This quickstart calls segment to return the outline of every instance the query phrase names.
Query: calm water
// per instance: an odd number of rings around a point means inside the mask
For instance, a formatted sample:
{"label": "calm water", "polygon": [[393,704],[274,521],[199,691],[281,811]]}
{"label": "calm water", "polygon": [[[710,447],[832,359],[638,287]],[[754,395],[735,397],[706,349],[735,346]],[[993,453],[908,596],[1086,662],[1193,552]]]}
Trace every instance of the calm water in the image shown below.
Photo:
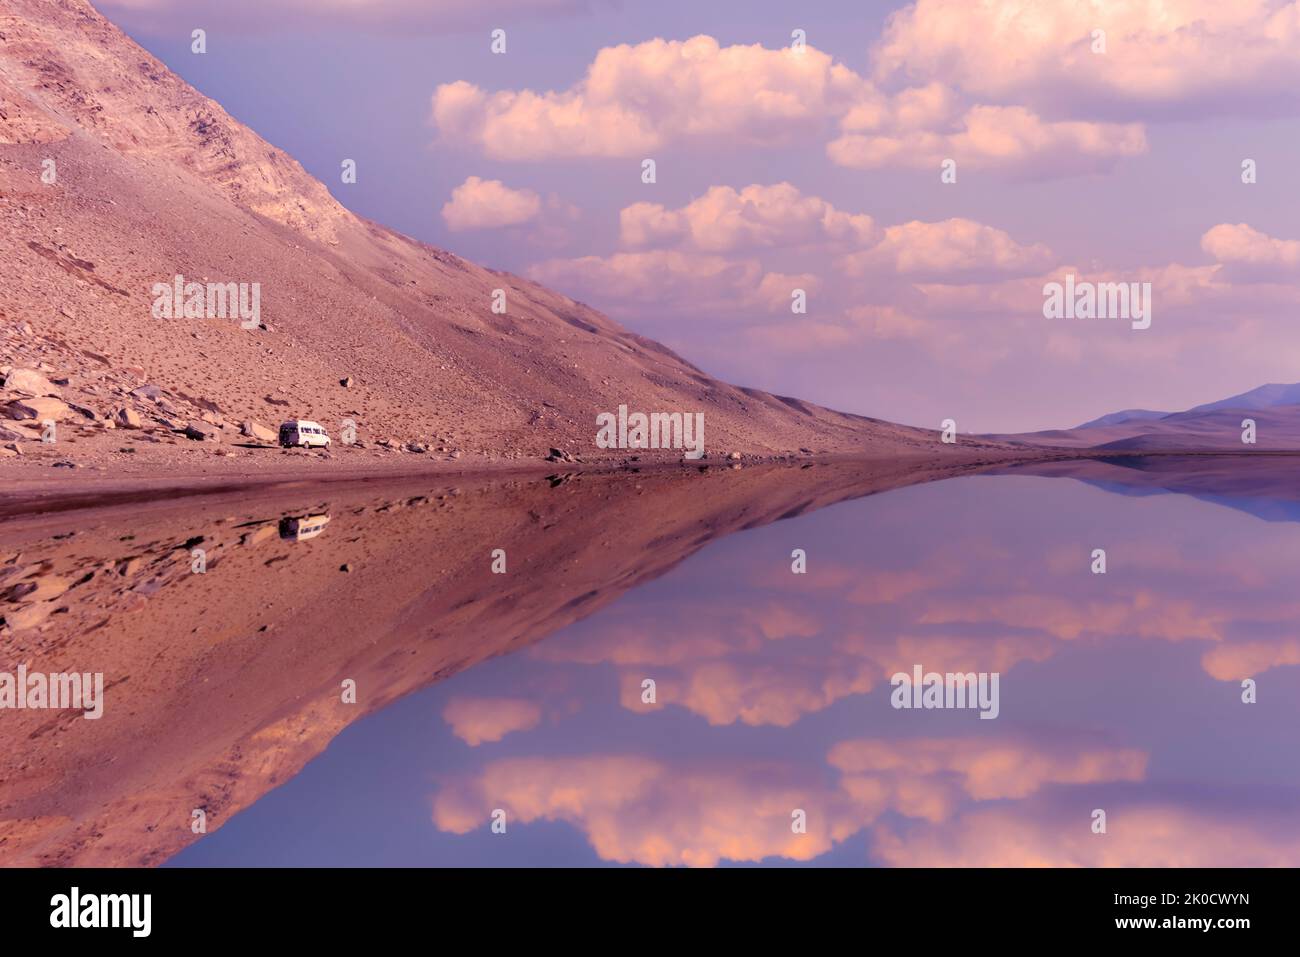
{"label": "calm water", "polygon": [[[199,584],[181,560],[149,597],[128,590],[129,612],[111,604],[96,644],[160,640],[159,651],[103,666],[131,670],[131,680],[108,692],[103,720],[71,720],[23,747],[77,749],[77,735],[101,735],[77,762],[16,770],[4,786],[0,857],[25,850],[93,864],[138,857],[179,865],[1107,865],[1300,865],[1300,650],[1295,472],[1285,466],[1218,462],[1058,465],[907,485],[790,470],[771,480],[725,472],[686,494],[634,477],[391,496],[373,489],[286,508],[242,503],[200,523],[220,559],[201,577],[205,589],[230,576],[230,590],[176,598],[167,633],[120,624]],[[989,721],[974,710],[892,708],[892,674],[926,672],[998,673],[998,717]],[[178,524],[159,553],[196,537],[193,514],[136,520],[148,532]],[[119,763],[130,783],[95,788],[94,760]],[[114,539],[122,517],[78,530],[86,545]],[[281,607],[260,588],[267,577],[280,594],[300,583],[309,600]],[[242,603],[260,606],[269,628],[249,639],[255,621],[230,610]],[[190,806],[212,808],[208,833],[190,836]],[[357,675],[358,704],[338,702],[341,678]],[[491,574],[492,547],[508,553],[507,574]],[[1257,703],[1243,703],[1242,679],[1254,679]],[[793,550],[806,553],[806,574],[792,573]],[[1094,574],[1094,549],[1106,550],[1106,573]],[[505,834],[492,831],[495,810],[504,811]],[[28,532],[22,562],[41,548]],[[256,553],[256,575],[237,563]],[[426,585],[402,592],[402,575]],[[185,641],[180,663],[165,651]],[[90,823],[101,836],[82,847]]]}

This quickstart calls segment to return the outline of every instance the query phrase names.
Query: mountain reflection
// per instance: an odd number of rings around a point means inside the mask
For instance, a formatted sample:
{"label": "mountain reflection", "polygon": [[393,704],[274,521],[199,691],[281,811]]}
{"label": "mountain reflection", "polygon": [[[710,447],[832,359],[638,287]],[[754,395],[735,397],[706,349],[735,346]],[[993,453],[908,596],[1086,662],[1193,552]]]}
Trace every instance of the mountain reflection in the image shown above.
{"label": "mountain reflection", "polygon": [[[459,488],[337,487],[40,517],[0,524],[0,614],[5,614],[5,669],[103,671],[108,692],[102,721],[73,721],[57,711],[1,711],[0,862],[96,864],[395,864],[611,863],[708,866],[734,862],[908,865],[1280,865],[1300,863],[1300,829],[1292,815],[1300,772],[1276,756],[1295,752],[1299,650],[1291,570],[1300,558],[1300,527],[1284,519],[1297,476],[1282,460],[1230,469],[1205,461],[1047,463],[959,476],[848,464],[682,474],[583,475]],[[890,677],[921,664],[927,671],[1000,673],[1001,714],[989,722],[971,710],[897,711],[889,705]],[[208,834],[191,833],[192,809],[208,813]],[[1244,678],[1258,683],[1258,704],[1242,703]],[[1106,550],[1106,574],[1090,570],[1094,549]],[[1094,810],[1106,810],[1107,833],[1092,832]],[[506,574],[492,573],[496,548],[506,551]],[[342,821],[354,839],[322,838]],[[795,549],[806,554],[806,574],[791,571]],[[341,700],[345,681],[355,681],[356,705]],[[495,811],[505,812],[506,834],[490,830]]]}

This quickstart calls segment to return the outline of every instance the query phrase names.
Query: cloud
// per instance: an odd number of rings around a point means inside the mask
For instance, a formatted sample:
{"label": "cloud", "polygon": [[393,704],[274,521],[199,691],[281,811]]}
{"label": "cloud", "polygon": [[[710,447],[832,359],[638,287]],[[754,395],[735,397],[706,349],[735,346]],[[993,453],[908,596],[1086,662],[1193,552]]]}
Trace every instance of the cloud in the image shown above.
{"label": "cloud", "polygon": [[[1292,0],[1242,0],[1233,4],[1209,0],[1115,0],[1101,5],[1091,0],[1055,0],[1051,3],[1026,3],[1021,0],[920,0],[892,14],[873,54],[875,80],[885,83],[901,79],[945,83],[982,102],[1017,103],[1078,115],[1148,116],[1153,109],[1186,115],[1213,108],[1254,113],[1274,97],[1293,103],[1300,82],[1300,6]],[[1093,30],[1105,30],[1105,53],[1093,53]]]}
{"label": "cloud", "polygon": [[[640,157],[674,143],[725,143],[758,147],[784,146],[838,123],[840,136],[826,146],[835,163],[852,168],[935,168],[949,157],[966,169],[995,169],[1035,178],[1107,170],[1117,159],[1146,152],[1145,132],[1140,125],[1061,118],[1047,119],[1021,104],[983,104],[951,85],[932,80],[889,93],[812,46],[800,51],[751,45],[722,46],[715,38],[701,34],[686,41],[655,40],[601,49],[582,80],[564,91],[503,90],[491,93],[463,80],[438,86],[432,98],[432,117],[444,143],[474,146],[492,159],[540,160],[564,157]],[[629,224],[630,241],[654,240],[656,228],[683,228],[653,221],[649,208],[642,219]]]}
{"label": "cloud", "polygon": [[945,867],[1294,867],[1300,858],[1300,839],[1293,817],[1262,811],[1241,815],[1218,808],[1203,809],[1153,801],[1136,805],[1125,802],[1107,806],[1107,832],[1102,836],[1091,832],[1089,811],[1097,804],[1078,801],[1069,806],[1036,806],[977,807],[940,825],[901,831],[885,824],[874,829],[872,852],[886,866]]}
{"label": "cloud", "polygon": [[1275,239],[1243,223],[1216,225],[1203,235],[1200,243],[1202,250],[1226,267],[1226,277],[1240,281],[1283,280],[1300,273],[1300,241]]}
{"label": "cloud", "polygon": [[676,140],[726,141],[738,145],[777,145],[791,142],[798,134],[815,131],[829,118],[844,110],[863,84],[858,74],[818,50],[767,49],[758,44],[722,47],[715,38],[701,34],[684,41],[658,39],[600,49],[581,81],[564,91],[536,92],[529,90],[487,92],[465,81],[439,85],[432,98],[432,116],[444,142],[477,146],[489,157],[507,160],[537,160],[558,157],[638,157]]}
{"label": "cloud", "polygon": [[452,231],[495,228],[518,225],[535,219],[542,210],[541,196],[529,189],[518,190],[505,186],[500,180],[485,180],[471,175],[453,190],[452,197],[442,208],[441,215]]}
{"label": "cloud", "polygon": [[592,300],[674,311],[681,315],[736,313],[753,307],[771,311],[788,309],[792,290],[799,287],[811,292],[820,285],[815,275],[767,272],[756,259],[735,260],[720,256],[694,255],[677,250],[653,250],[642,252],[617,253],[608,257],[590,256],[573,259],[556,259],[539,263],[526,270],[529,277],[552,287],[570,290]]}
{"label": "cloud", "polygon": [[637,203],[620,211],[621,242],[630,247],[686,244],[705,252],[722,253],[743,249],[788,247],[829,243],[857,246],[872,242],[879,233],[870,215],[845,213],[819,197],[806,195],[786,181],[772,185],[751,184],[740,190],[724,185],[711,186],[705,195],[674,211],[659,204]]}
{"label": "cloud", "polygon": [[1050,784],[1082,784],[1103,781],[1140,781],[1145,777],[1147,761],[1145,751],[1107,746],[1033,745],[1008,740],[943,738],[898,740],[868,739],[844,741],[831,748],[827,762],[847,774],[878,774],[884,772],[910,777],[925,777],[943,774],[956,774],[965,793],[977,800],[1023,798]]}
{"label": "cloud", "polygon": [[[647,757],[615,755],[570,757],[505,759],[487,764],[480,772],[448,780],[433,799],[432,820],[439,829],[461,834],[487,825],[493,808],[505,809],[508,826],[542,820],[566,821],[581,830],[600,859],[653,866],[714,866],[722,860],[758,861],[773,855],[796,860],[811,860],[860,826],[819,811],[823,801],[798,769],[775,763],[709,768],[676,766]],[[808,811],[807,834],[791,833],[791,812],[798,807]]]}
{"label": "cloud", "polygon": [[[780,264],[834,262],[849,277],[872,279],[874,296],[906,295],[910,283],[986,283],[1040,273],[1055,261],[1046,245],[1019,243],[1003,230],[958,217],[935,223],[912,222],[881,228],[869,214],[847,212],[786,182],[769,185],[711,186],[704,195],[676,209],[640,201],[620,212],[620,239],[631,250],[604,257],[550,260],[532,267],[531,278],[572,291],[589,300],[629,307],[666,306],[688,315],[743,315],[757,308],[772,314],[788,314],[793,290],[802,289],[811,296],[824,285],[814,273],[769,269],[764,260],[778,254]],[[895,300],[854,305],[835,322],[798,323],[809,339],[790,332],[800,350],[819,344],[828,345],[864,334],[880,338],[913,339],[926,329],[921,320]],[[773,345],[786,334],[778,327],[761,330]],[[857,292],[840,286],[837,299],[861,299]]]}
{"label": "cloud", "polygon": [[[842,773],[837,783],[816,769],[783,760],[715,761],[707,766],[629,755],[506,758],[488,762],[481,769],[447,778],[432,801],[432,821],[440,830],[462,834],[487,825],[495,808],[507,811],[507,827],[542,820],[566,822],[581,830],[600,859],[653,866],[714,866],[723,861],[759,861],[772,857],[806,861],[819,856],[890,811],[923,821],[942,823],[967,801],[1025,798],[1046,786],[1141,780],[1147,757],[1139,751],[1068,742],[1046,745],[1015,741],[923,738],[842,742],[830,750],[830,765]],[[807,833],[792,833],[793,810],[806,811]],[[912,754],[923,756],[914,766]]]}
{"label": "cloud", "polygon": [[1052,251],[1042,244],[1022,245],[1004,231],[966,219],[955,218],[933,223],[913,222],[887,227],[881,241],[865,250],[845,256],[839,266],[851,276],[882,270],[917,281],[953,283],[963,281],[989,281],[1010,276],[1035,274],[1051,266],[1055,260]]}
{"label": "cloud", "polygon": [[1118,159],[1147,152],[1146,134],[1141,124],[1074,121],[1046,121],[1025,107],[976,105],[964,113],[957,121],[938,130],[880,123],[862,131],[864,123],[850,115],[842,126],[844,134],[827,145],[827,155],[840,166],[864,169],[902,167],[933,170],[937,178],[942,162],[954,159],[958,176],[963,169],[997,169],[1031,178],[1043,178],[1103,171],[1111,168]]}
{"label": "cloud", "polygon": [[534,702],[517,698],[481,698],[457,696],[449,700],[443,709],[443,717],[457,737],[472,747],[483,743],[499,741],[511,732],[527,730],[537,726],[542,716],[540,708]]}

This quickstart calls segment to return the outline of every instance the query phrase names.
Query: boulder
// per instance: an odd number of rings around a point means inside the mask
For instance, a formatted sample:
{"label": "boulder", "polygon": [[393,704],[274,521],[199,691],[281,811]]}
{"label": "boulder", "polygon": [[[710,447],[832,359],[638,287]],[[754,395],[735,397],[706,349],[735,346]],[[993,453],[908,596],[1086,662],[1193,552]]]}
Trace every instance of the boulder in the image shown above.
{"label": "boulder", "polygon": [[195,441],[201,441],[220,442],[221,438],[220,429],[207,423],[199,422],[190,422],[184,429],[185,436]]}
{"label": "boulder", "polygon": [[353,384],[354,380],[351,376],[347,376],[340,380],[340,385],[344,388],[350,388]]}
{"label": "boulder", "polygon": [[41,623],[53,610],[53,605],[49,603],[39,602],[15,608],[6,608],[4,612],[4,618],[9,627],[16,631],[33,627]]}
{"label": "boulder", "polygon": [[161,387],[151,384],[146,384],[132,390],[129,394],[133,397],[148,400],[155,401],[164,395],[164,391]]}
{"label": "boulder", "polygon": [[43,375],[39,372],[29,369],[14,369],[9,372],[4,381],[4,386],[7,390],[36,397],[45,396],[61,396],[60,390]]}
{"label": "boulder", "polygon": [[26,434],[0,425],[0,443],[7,443],[16,442],[31,437]]}
{"label": "boulder", "polygon": [[122,407],[117,410],[113,416],[112,420],[118,428],[122,428],[136,430],[143,427],[143,423],[141,417],[135,410],[128,407]]}
{"label": "boulder", "polygon": [[47,420],[61,421],[69,417],[71,410],[68,405],[56,398],[48,397],[34,397],[34,398],[11,401],[6,407],[8,418],[15,420],[33,419],[39,422]]}
{"label": "boulder", "polygon": [[272,443],[278,440],[278,432],[266,427],[255,421],[247,420],[241,424],[241,434],[260,442]]}

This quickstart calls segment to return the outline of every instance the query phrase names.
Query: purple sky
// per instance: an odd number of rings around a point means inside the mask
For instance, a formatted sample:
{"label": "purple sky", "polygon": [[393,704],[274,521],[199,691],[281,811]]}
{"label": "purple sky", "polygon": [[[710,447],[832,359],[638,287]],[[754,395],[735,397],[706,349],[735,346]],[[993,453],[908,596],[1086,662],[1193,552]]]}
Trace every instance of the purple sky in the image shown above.
{"label": "purple sky", "polygon": [[[1006,21],[997,16],[1021,2],[820,3],[807,10],[779,2],[662,2],[333,0],[101,0],[100,8],[191,83],[300,161],[354,211],[485,264],[532,276],[666,342],[717,376],[853,411],[930,427],[951,416],[963,432],[1065,427],[1122,407],[1178,409],[1296,376],[1300,199],[1293,187],[1300,151],[1295,125],[1300,87],[1300,14],[1284,0],[1114,2],[1100,19],[1085,0],[1060,0]],[[1153,283],[1152,328],[1134,331],[1124,319],[1044,319],[1042,286],[1073,272],[1085,280]],[[791,289],[808,290],[808,314],[791,314]],[[208,53],[191,54],[189,32],[207,29]],[[358,183],[340,183],[342,159],[358,161]],[[489,31],[505,28],[507,53],[491,53]],[[656,160],[657,183],[641,183],[641,160]],[[940,182],[940,163],[956,160],[957,183]],[[794,29],[806,31],[807,51],[787,52]],[[1256,160],[1258,183],[1243,184],[1241,162]],[[1092,52],[1092,30],[1106,30],[1106,52]]]}

